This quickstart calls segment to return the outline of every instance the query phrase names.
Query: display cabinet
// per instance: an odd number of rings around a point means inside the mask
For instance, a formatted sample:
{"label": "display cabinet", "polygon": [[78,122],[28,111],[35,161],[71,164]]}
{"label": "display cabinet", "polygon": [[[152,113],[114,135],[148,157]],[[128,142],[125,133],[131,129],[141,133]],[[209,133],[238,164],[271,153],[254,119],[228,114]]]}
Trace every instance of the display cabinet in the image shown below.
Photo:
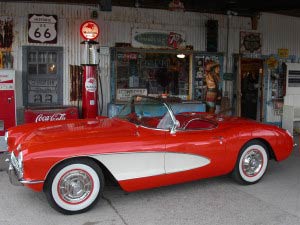
{"label": "display cabinet", "polygon": [[24,97],[23,101],[25,106],[48,106],[63,105],[63,89],[62,91],[63,83],[63,77],[62,66],[63,68],[62,60],[63,62],[62,55],[63,49],[60,47],[51,47],[29,46],[23,46],[23,89]]}
{"label": "display cabinet", "polygon": [[190,65],[191,53],[186,54],[186,58],[182,59],[177,58],[178,52],[165,50],[152,50],[129,48],[114,48],[112,51],[112,60],[113,64],[112,69],[112,77],[111,81],[112,97],[112,102],[122,102],[127,101],[130,96],[134,94],[146,94],[152,96],[158,96],[164,94],[171,96],[175,96],[183,100],[191,100],[190,80],[191,74]]}

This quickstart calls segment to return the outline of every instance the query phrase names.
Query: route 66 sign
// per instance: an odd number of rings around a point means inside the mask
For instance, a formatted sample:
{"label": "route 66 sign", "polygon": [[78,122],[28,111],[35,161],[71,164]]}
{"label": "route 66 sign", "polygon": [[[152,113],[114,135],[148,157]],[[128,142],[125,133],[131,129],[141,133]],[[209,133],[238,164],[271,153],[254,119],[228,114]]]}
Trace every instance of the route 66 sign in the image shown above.
{"label": "route 66 sign", "polygon": [[33,14],[29,14],[28,38],[28,43],[50,43],[54,44],[57,43],[57,16],[55,15],[51,15]]}

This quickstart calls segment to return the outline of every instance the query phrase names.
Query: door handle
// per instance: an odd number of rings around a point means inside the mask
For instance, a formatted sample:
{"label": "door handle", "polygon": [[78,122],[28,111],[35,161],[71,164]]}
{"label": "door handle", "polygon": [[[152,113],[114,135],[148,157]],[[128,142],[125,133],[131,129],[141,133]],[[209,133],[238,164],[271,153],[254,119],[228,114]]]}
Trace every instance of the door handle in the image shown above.
{"label": "door handle", "polygon": [[8,103],[11,103],[12,98],[8,98]]}

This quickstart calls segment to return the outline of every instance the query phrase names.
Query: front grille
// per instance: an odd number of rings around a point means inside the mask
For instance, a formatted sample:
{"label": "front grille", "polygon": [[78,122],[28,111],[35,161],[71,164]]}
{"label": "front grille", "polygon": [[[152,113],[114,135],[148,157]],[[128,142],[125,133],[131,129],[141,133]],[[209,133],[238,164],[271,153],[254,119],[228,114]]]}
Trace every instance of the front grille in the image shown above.
{"label": "front grille", "polygon": [[13,167],[14,167],[17,174],[15,174],[19,177],[17,178],[22,178],[23,174],[22,169],[20,166],[18,161],[13,152],[11,154],[11,160],[10,160]]}

